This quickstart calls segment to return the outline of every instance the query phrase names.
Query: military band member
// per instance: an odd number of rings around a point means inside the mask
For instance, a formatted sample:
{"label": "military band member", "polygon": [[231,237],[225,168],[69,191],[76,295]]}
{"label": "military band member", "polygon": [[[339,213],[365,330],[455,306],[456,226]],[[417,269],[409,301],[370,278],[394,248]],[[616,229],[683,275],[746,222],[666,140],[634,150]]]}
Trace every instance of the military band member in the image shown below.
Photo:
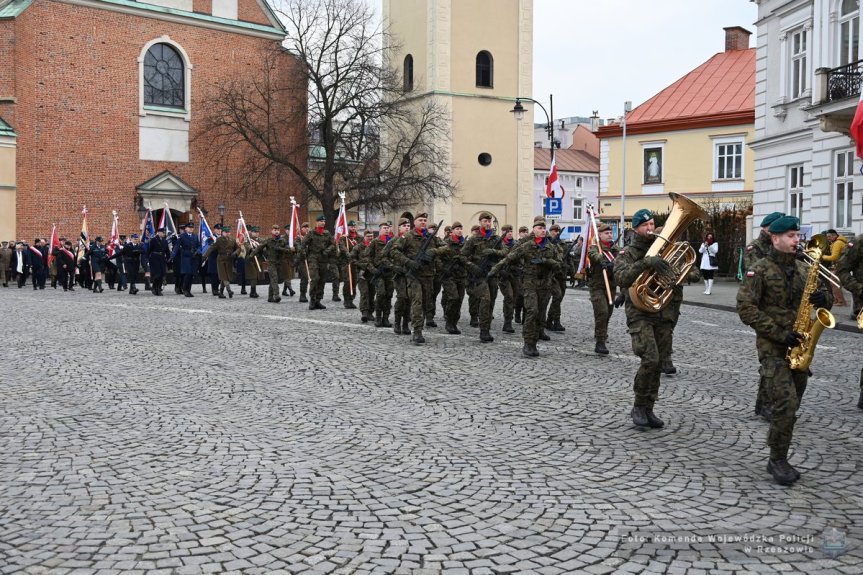
{"label": "military band member", "polygon": [[218,296],[221,300],[225,298],[224,292],[227,291],[229,299],[233,297],[233,292],[231,289],[231,276],[234,265],[234,259],[239,253],[239,246],[234,238],[230,236],[230,227],[222,224],[221,229],[221,234],[211,246],[207,250],[204,255],[205,260],[212,253],[217,253],[217,276],[219,281]]}
{"label": "military band member", "polygon": [[561,264],[561,269],[555,272],[553,281],[551,283],[551,299],[546,321],[546,329],[557,332],[563,332],[565,329],[560,322],[562,301],[565,295],[566,289],[566,271],[565,266],[567,249],[560,236],[561,228],[558,224],[553,224],[549,229],[549,239]]}
{"label": "military band member", "polygon": [[[391,257],[394,264],[400,266],[406,270],[408,295],[410,299],[410,317],[413,330],[412,342],[416,345],[420,345],[426,343],[422,332],[426,322],[426,312],[429,308],[429,301],[432,296],[435,265],[435,259],[438,249],[434,238],[426,228],[428,215],[422,212],[414,217],[414,228],[406,233],[392,248]],[[432,238],[429,244],[425,244],[428,237]],[[423,252],[422,249],[424,244],[428,246]]]}
{"label": "military band member", "polygon": [[[748,268],[737,296],[737,312],[743,322],[755,330],[761,373],[768,385],[773,412],[767,437],[770,453],[767,469],[778,483],[787,486],[799,479],[800,473],[788,463],[788,454],[797,412],[808,382],[808,370],[793,371],[786,358],[789,349],[798,346],[802,336],[794,328],[808,275],[808,267],[797,259],[797,247],[799,243],[799,220],[792,216],[783,216],[772,222],[768,229],[771,236],[772,249]],[[832,292],[820,286],[808,299],[815,308],[829,308],[832,303]]]}
{"label": "military band member", "polygon": [[325,216],[320,215],[316,217],[315,229],[308,233],[303,239],[302,250],[308,265],[310,279],[309,294],[310,303],[309,310],[322,310],[327,308],[321,302],[324,295],[324,288],[326,280],[328,267],[331,259],[335,254],[335,247],[332,236],[325,228],[326,222]]}
{"label": "military band member", "polygon": [[536,357],[540,355],[537,346],[537,339],[550,339],[543,332],[544,316],[550,297],[550,284],[553,275],[561,266],[546,235],[545,221],[540,215],[534,219],[532,233],[527,236],[499,262],[493,266],[489,274],[493,277],[506,270],[518,265],[522,270],[522,284],[524,292],[524,321],[522,333],[524,343],[522,354],[526,357]]}
{"label": "military band member", "polygon": [[492,228],[492,214],[488,212],[480,212],[479,217],[480,230],[478,234],[474,235],[466,241],[461,253],[467,262],[468,273],[468,291],[474,296],[477,307],[478,325],[480,329],[480,341],[484,343],[494,342],[494,338],[490,333],[493,304],[498,288],[498,282],[496,277],[486,277],[491,267],[505,255],[500,238]]}
{"label": "military band member", "polygon": [[151,287],[153,295],[158,296],[162,296],[162,285],[167,274],[167,263],[170,258],[170,251],[169,244],[166,238],[166,229],[163,227],[157,229],[155,236],[150,239],[147,248],[147,252],[151,277]]}
{"label": "military band member", "polygon": [[[863,305],[863,233],[847,243],[846,247],[835,266],[835,273],[839,279],[842,286],[852,294],[853,310],[851,319],[856,321]],[[857,407],[863,410],[863,369],[861,369],[860,382],[860,394]]]}
{"label": "military band member", "polygon": [[675,280],[673,270],[669,263],[659,256],[644,257],[654,240],[655,223],[650,210],[640,209],[634,214],[632,222],[633,235],[631,244],[616,258],[614,269],[615,282],[624,290],[627,325],[632,342],[633,351],[641,360],[634,382],[634,405],[630,414],[635,425],[661,429],[665,423],[654,414],[654,404],[658,400],[661,372],[661,357],[667,354],[671,339],[668,332],[671,328],[669,322],[663,320],[667,310],[653,311],[644,311],[634,306],[628,290],[643,271],[652,270],[670,282]]}
{"label": "military band member", "polygon": [[[614,278],[614,263],[620,252],[620,248],[613,242],[613,232],[610,226],[606,224],[598,224],[597,229],[599,245],[593,244],[588,247],[587,257],[590,263],[587,273],[587,282],[589,289],[589,298],[592,304],[594,320],[595,353],[605,355],[609,353],[606,344],[608,336],[608,324],[614,308],[613,301],[617,290]],[[608,289],[610,291],[613,303],[609,303]],[[609,281],[606,287],[605,277]]]}

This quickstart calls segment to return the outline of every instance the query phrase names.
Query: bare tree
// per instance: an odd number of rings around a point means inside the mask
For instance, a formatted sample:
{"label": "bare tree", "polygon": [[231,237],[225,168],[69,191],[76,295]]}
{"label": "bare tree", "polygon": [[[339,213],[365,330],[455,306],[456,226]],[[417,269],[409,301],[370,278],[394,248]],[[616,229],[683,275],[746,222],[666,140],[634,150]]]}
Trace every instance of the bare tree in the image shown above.
{"label": "bare tree", "polygon": [[[403,89],[400,71],[389,63],[386,56],[394,45],[365,0],[275,0],[274,6],[287,30],[285,51],[299,60],[303,74],[285,73],[282,55],[275,52],[262,55],[267,73],[253,80],[225,82],[215,87],[214,95],[207,103],[206,137],[213,157],[224,164],[230,158],[243,166],[237,181],[237,191],[247,194],[264,186],[281,185],[289,176],[300,180],[304,192],[299,201],[318,203],[332,226],[339,206],[339,191],[347,192],[346,207],[388,210],[453,196],[455,188],[443,166],[448,164],[442,140],[447,137],[445,112],[429,100],[423,101]],[[307,95],[307,107],[300,108],[289,103],[304,91]],[[302,125],[304,137],[297,137],[297,127]]]}

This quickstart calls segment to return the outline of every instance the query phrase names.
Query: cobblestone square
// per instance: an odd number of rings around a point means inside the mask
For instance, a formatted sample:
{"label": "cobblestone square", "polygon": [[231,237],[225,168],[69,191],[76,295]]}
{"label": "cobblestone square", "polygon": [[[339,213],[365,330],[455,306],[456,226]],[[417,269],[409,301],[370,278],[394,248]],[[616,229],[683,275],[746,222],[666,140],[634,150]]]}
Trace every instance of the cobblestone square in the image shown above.
{"label": "cobblestone square", "polygon": [[[665,429],[644,431],[633,427],[629,414],[635,365],[621,309],[613,315],[607,357],[594,355],[588,292],[568,289],[562,320],[567,330],[540,344],[541,358],[522,358],[520,334],[501,334],[499,299],[491,345],[478,342],[478,330],[463,324],[460,337],[429,328],[425,347],[410,346],[408,337],[360,323],[358,312],[325,300],[329,310],[312,311],[288,297],[279,306],[238,296],[228,301],[201,294],[197,285],[194,299],[123,293],[0,288],[0,312],[5,328],[0,401],[0,573],[62,574],[329,573],[860,573],[863,569],[863,412],[858,407],[861,334],[833,329],[823,335],[799,415],[790,460],[804,475],[791,489],[776,485],[767,472],[766,424],[752,413],[758,377],[753,332],[728,311],[685,305],[674,339],[676,375],[664,377],[656,412],[666,421]],[[844,552],[833,560],[823,549],[823,535],[844,538]]]}

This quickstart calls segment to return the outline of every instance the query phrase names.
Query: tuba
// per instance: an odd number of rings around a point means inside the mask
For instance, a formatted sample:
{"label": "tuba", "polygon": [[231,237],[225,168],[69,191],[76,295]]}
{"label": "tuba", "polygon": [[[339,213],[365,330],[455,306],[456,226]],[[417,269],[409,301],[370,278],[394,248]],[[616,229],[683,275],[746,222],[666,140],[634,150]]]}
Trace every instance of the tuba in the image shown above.
{"label": "tuba", "polygon": [[629,297],[635,307],[645,312],[659,312],[667,306],[673,294],[673,288],[684,281],[696,260],[695,252],[688,242],[675,241],[694,220],[706,217],[705,211],[694,202],[680,194],[670,193],[673,204],[670,214],[664,225],[662,235],[655,234],[656,238],[644,257],[659,256],[670,264],[675,273],[675,279],[664,278],[651,269],[641,273],[629,289]]}
{"label": "tuba", "polygon": [[835,327],[835,319],[831,312],[822,308],[815,308],[809,301],[809,297],[818,287],[821,257],[828,244],[826,236],[817,233],[809,242],[805,251],[810,262],[810,266],[793,330],[802,336],[800,343],[788,351],[786,357],[792,370],[797,371],[807,371],[812,361],[818,340],[824,329],[831,329]]}

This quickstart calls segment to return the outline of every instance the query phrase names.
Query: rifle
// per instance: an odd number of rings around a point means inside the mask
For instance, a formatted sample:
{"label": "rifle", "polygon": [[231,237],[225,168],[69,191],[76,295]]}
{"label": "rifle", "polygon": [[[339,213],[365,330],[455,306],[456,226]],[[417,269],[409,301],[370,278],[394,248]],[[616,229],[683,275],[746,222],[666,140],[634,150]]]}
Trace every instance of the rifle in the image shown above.
{"label": "rifle", "polygon": [[[479,266],[480,271],[476,274],[472,274],[469,282],[471,287],[475,286],[485,280],[493,265],[492,260],[493,255],[486,255],[480,262]],[[502,234],[491,249],[498,250],[502,247],[504,237]]]}
{"label": "rifle", "polygon": [[414,270],[408,270],[405,274],[406,277],[415,278],[415,270],[427,262],[425,255],[430,245],[434,240],[438,231],[442,229],[443,221],[442,219],[437,225],[435,234],[428,234],[423,241],[414,259],[416,266]]}

